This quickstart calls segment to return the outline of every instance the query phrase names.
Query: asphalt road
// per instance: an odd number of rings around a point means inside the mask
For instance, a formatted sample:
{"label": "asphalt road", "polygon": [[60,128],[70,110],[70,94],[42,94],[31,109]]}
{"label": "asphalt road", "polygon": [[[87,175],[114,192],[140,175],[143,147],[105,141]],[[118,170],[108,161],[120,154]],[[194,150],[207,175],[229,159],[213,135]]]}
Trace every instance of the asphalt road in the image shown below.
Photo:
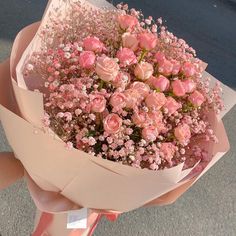
{"label": "asphalt road", "polygon": [[[236,126],[235,122],[236,114],[236,106],[225,116],[224,121],[231,145],[231,150],[196,184],[174,204],[170,206],[141,209],[122,215],[115,224],[104,220],[100,223],[95,233],[96,236],[172,236],[176,235],[187,236],[236,236],[236,144]],[[136,0],[128,0],[127,3],[132,7],[143,10],[143,14],[158,17],[162,16],[170,30],[179,37],[184,38],[193,47],[197,50],[198,56],[209,64],[208,71],[220,80],[236,90],[236,43],[236,0]],[[24,183],[20,182],[0,193],[0,236],[29,236],[31,231],[34,213],[34,207]],[[41,18],[47,0],[0,0],[0,62],[9,56],[11,46],[17,32],[23,27]],[[0,151],[10,150],[0,129]],[[112,1],[116,4],[120,1]]]}

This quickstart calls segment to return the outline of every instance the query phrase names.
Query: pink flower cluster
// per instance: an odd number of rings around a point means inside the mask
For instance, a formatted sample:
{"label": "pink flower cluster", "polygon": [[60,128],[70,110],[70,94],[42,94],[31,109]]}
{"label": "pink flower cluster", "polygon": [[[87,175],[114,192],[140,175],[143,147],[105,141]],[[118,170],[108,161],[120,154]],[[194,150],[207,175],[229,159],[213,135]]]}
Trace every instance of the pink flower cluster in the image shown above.
{"label": "pink flower cluster", "polygon": [[[117,12],[109,12],[111,22],[102,22],[93,18],[90,11],[88,18],[81,19],[83,32],[91,32],[83,28],[89,17],[93,19],[96,27],[95,33],[73,41],[68,40],[68,34],[61,43],[53,45],[45,43],[45,52],[36,56],[41,59],[30,62],[25,69],[25,76],[30,76],[32,70],[31,65],[43,74],[45,79],[45,105],[46,115],[44,124],[53,129],[56,134],[67,143],[67,147],[74,147],[101,158],[119,162],[139,168],[146,168],[154,170],[172,167],[184,161],[190,163],[187,167],[194,165],[202,156],[203,150],[196,154],[196,150],[190,148],[196,137],[209,142],[216,139],[213,133],[209,132],[210,126],[205,114],[212,109],[222,110],[222,102],[219,94],[221,90],[217,87],[211,92],[209,88],[209,83],[203,81],[201,61],[195,57],[195,52],[182,40],[178,39],[161,25],[161,18],[155,22],[151,17],[144,19],[140,12],[133,9],[129,10],[125,5],[119,5]],[[104,33],[109,29],[108,24],[113,26],[110,32],[114,39]],[[52,37],[64,38],[60,32]],[[109,14],[101,12],[95,12],[94,15]],[[62,26],[69,23],[61,22]],[[75,38],[72,32],[70,37]],[[215,100],[211,101],[212,96]]]}

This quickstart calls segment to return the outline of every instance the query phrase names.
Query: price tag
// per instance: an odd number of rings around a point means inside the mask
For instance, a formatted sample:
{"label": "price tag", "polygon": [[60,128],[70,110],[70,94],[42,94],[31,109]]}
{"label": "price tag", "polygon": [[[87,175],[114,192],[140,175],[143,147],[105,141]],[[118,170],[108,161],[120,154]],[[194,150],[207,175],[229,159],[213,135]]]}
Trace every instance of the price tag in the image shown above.
{"label": "price tag", "polygon": [[87,224],[88,210],[87,208],[81,208],[83,209],[72,211],[71,210],[68,214],[67,221],[67,229],[85,229],[87,228]]}

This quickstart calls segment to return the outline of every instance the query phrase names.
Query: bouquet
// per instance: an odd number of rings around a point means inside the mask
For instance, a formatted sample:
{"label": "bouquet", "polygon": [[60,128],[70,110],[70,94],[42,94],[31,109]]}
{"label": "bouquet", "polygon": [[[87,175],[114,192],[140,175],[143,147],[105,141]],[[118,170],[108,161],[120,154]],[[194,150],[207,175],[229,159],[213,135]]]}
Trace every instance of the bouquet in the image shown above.
{"label": "bouquet", "polygon": [[[10,112],[8,107],[3,102],[0,111],[1,119],[7,136],[16,156],[23,164],[29,176],[31,193],[37,205],[42,211],[53,212],[72,210],[72,205],[106,211],[124,212],[146,205],[158,205],[172,203],[220,158],[229,150],[228,140],[219,114],[225,108],[221,96],[222,88],[218,80],[212,87],[211,76],[205,72],[206,64],[196,57],[196,52],[182,39],[177,38],[163,26],[161,17],[156,20],[151,17],[145,18],[142,13],[123,4],[119,4],[116,8],[100,8],[86,1],[71,1],[54,0],[49,3],[41,23],[34,24],[24,29],[18,36],[14,44],[11,59],[11,70],[12,84],[19,111]],[[56,193],[70,202],[69,207],[52,207]],[[51,193],[50,204],[40,201],[39,192]],[[235,102],[227,102],[226,109],[230,109]],[[228,92],[235,96],[234,92],[227,88]]]}
{"label": "bouquet", "polygon": [[[203,148],[197,145],[197,140],[202,139],[208,142],[217,142],[217,138],[208,120],[207,114],[211,111],[218,113],[223,109],[223,103],[220,96],[221,90],[218,82],[213,89],[209,89],[209,81],[202,78],[203,65],[201,61],[195,57],[195,51],[182,40],[178,39],[168,32],[161,24],[161,18],[156,25],[152,18],[144,19],[140,12],[133,10],[129,11],[126,6],[119,5],[119,11],[115,12],[111,11],[96,14],[86,7],[80,17],[81,6],[77,3],[72,6],[72,15],[77,15],[78,22],[71,23],[75,20],[70,18],[62,24],[57,17],[41,31],[42,45],[39,52],[35,52],[25,63],[23,67],[23,77],[26,84],[32,89],[36,89],[44,94],[44,106],[45,114],[43,119],[44,127],[51,129],[66,145],[67,149],[76,148],[89,154],[98,159],[105,159],[141,169],[159,170],[173,167],[185,162],[184,168],[190,168],[200,161],[198,169],[211,158]],[[41,83],[32,84],[32,80],[37,81],[39,75]],[[60,31],[54,28],[60,26]]]}

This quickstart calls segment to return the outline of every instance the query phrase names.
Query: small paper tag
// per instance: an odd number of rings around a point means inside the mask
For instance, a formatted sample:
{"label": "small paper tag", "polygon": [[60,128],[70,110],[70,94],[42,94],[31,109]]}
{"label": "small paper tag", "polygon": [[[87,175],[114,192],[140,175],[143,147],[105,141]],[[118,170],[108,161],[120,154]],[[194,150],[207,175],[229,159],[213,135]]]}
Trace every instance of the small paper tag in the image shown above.
{"label": "small paper tag", "polygon": [[71,211],[68,213],[67,222],[67,229],[85,229],[87,228],[87,224],[88,210],[87,208],[83,208],[80,210]]}

